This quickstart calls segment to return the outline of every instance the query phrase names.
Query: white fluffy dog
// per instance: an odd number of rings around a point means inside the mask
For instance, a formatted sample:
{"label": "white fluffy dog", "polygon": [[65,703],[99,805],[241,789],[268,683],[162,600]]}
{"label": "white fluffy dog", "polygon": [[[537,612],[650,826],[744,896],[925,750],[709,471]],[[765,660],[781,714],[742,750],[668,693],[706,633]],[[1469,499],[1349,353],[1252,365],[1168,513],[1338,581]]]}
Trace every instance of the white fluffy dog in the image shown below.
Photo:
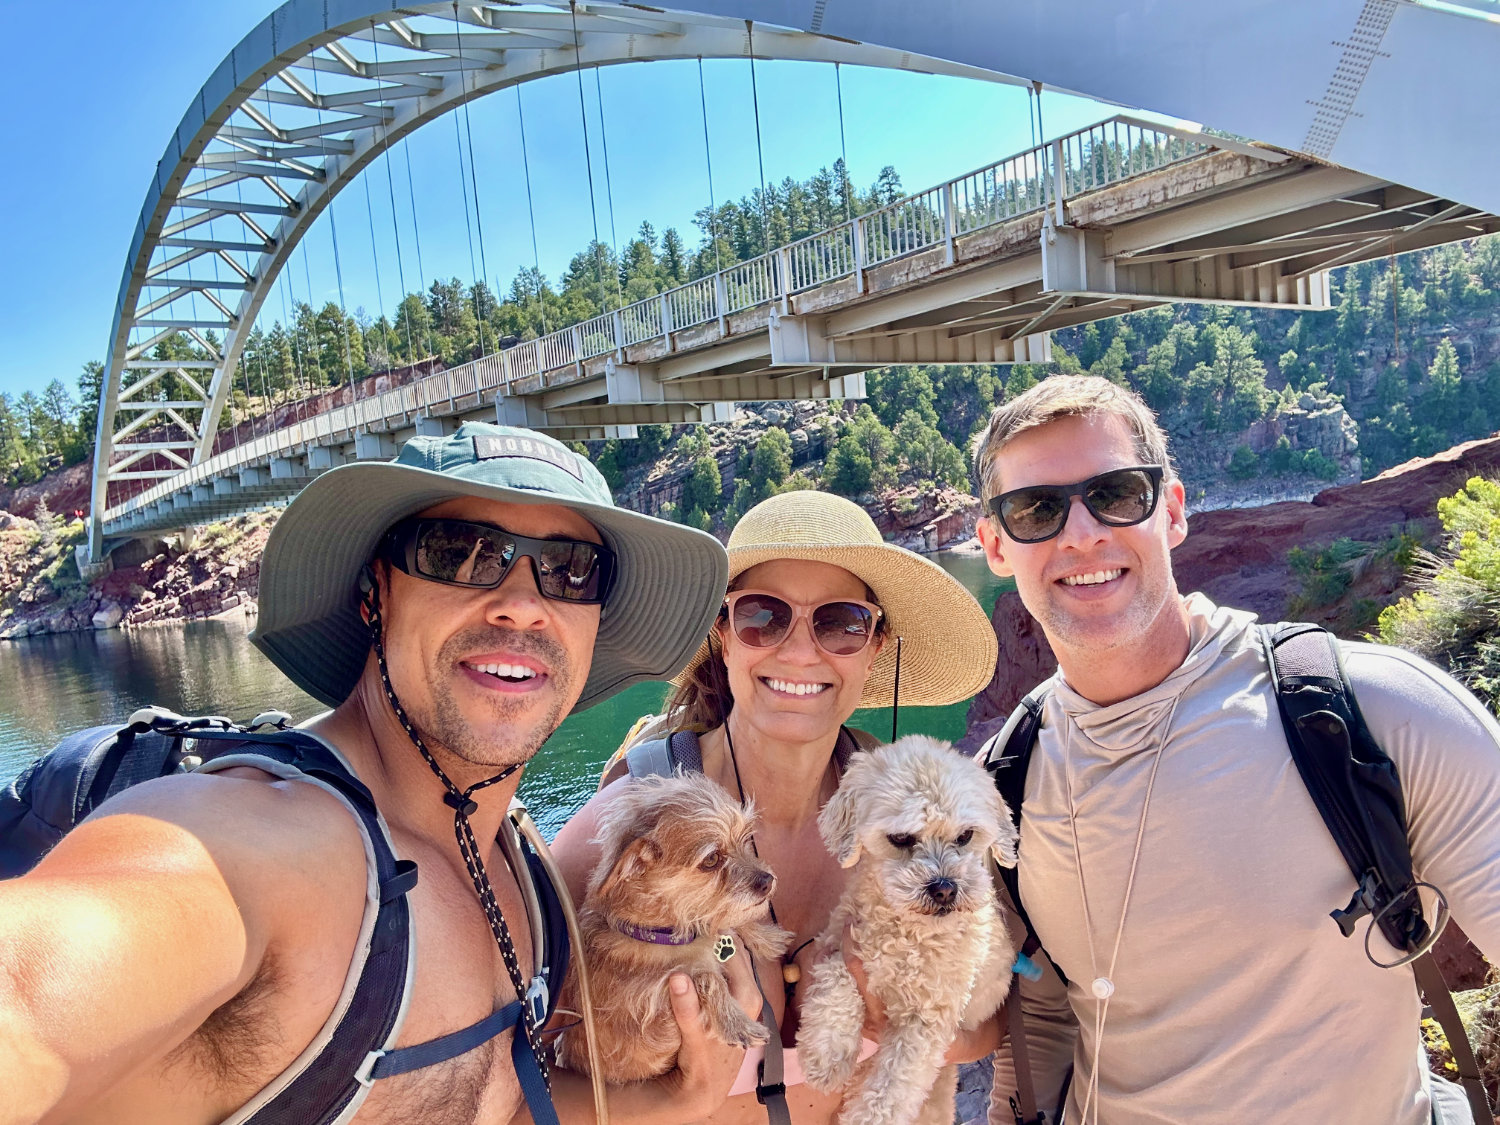
{"label": "white fluffy dog", "polygon": [[[953,1120],[957,1069],[943,1063],[957,1030],[977,1026],[998,1008],[1010,988],[1015,950],[997,904],[986,860],[992,849],[999,863],[1015,864],[1017,836],[1008,811],[984,769],[943,742],[919,735],[853,757],[838,790],[819,816],[820,834],[842,865],[856,869],[817,946],[796,1043],[809,1085],[824,1091],[847,1089],[839,1125],[949,1125]],[[867,991],[883,1004],[888,1021],[877,1052],[858,1063],[865,1006],[840,949],[846,926],[867,974]]]}

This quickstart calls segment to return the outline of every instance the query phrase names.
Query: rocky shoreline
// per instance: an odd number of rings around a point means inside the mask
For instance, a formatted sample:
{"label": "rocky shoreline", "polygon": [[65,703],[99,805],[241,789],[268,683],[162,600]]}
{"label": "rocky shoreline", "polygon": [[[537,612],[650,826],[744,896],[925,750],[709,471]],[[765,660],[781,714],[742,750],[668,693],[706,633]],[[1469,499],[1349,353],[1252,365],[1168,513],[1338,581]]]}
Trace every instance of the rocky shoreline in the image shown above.
{"label": "rocky shoreline", "polygon": [[81,521],[54,528],[5,513],[0,519],[0,640],[13,640],[29,636],[120,627],[131,628],[255,612],[258,593],[259,558],[277,512],[254,512],[162,540],[141,540],[116,550],[111,571],[89,583],[80,579],[73,554],[85,534]]}
{"label": "rocky shoreline", "polygon": [[[140,540],[115,550],[111,572],[88,583],[79,577],[73,553],[84,537],[83,523],[48,516],[43,507],[40,522],[0,511],[0,641],[53,633],[187,621],[255,611],[261,552],[280,509],[250,513],[159,540]],[[1272,502],[1251,508],[1252,497],[1216,497],[1225,507],[1191,506],[1193,534],[1175,556],[1183,585],[1268,615],[1286,615],[1297,587],[1286,557],[1291,547],[1320,548],[1342,537],[1374,543],[1404,533],[1421,540],[1434,534],[1436,498],[1454,492],[1468,475],[1500,475],[1500,437],[1463,444],[1434,457],[1399,466],[1370,481],[1328,488],[1307,499],[1266,496]],[[888,541],[924,553],[979,550],[973,532],[982,507],[976,497],[952,489],[910,486],[858,497]],[[1040,632],[1011,594],[997,602],[995,621],[1004,657],[994,683],[975,700],[971,717],[981,729],[1004,718],[1019,691],[1049,674],[1053,663]],[[1404,576],[1374,553],[1357,567],[1349,593],[1314,618],[1357,633],[1359,609],[1394,599]],[[626,487],[620,502],[640,510],[659,509],[672,495],[675,472]]]}

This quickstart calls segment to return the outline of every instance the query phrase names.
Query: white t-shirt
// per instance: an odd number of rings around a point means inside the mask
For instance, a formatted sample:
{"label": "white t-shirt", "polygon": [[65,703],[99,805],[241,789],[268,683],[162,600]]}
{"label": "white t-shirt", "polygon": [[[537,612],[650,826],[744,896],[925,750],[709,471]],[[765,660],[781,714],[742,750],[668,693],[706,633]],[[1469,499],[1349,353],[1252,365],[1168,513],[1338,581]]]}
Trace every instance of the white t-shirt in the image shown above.
{"label": "white t-shirt", "polygon": [[[1192,648],[1182,667],[1149,692],[1107,707],[1091,704],[1054,676],[1026,783],[1019,861],[1020,893],[1045,950],[1071,981],[1066,990],[1052,973],[1022,988],[1039,1099],[1054,1106],[1067,1064],[1075,1064],[1066,1120],[1078,1123],[1091,1070],[1098,1065],[1098,1121],[1112,1125],[1305,1121],[1326,1124],[1428,1125],[1432,1118],[1419,1035],[1420,1005],[1410,969],[1381,970],[1365,957],[1363,919],[1353,937],[1344,938],[1328,913],[1347,904],[1356,885],[1291,759],[1252,615],[1219,607],[1198,594],[1188,597]],[[1455,920],[1482,950],[1500,951],[1500,725],[1444,672],[1396,648],[1346,643],[1346,667],[1371,733],[1395,762],[1405,796],[1415,873],[1445,891]],[[1148,781],[1160,755],[1123,931],[1124,896]],[[1115,982],[1100,1040],[1090,983],[1100,975]],[[1013,1071],[1007,1048],[1001,1048],[995,1085],[1003,1108]],[[1376,930],[1370,948],[1384,961],[1398,956]]]}

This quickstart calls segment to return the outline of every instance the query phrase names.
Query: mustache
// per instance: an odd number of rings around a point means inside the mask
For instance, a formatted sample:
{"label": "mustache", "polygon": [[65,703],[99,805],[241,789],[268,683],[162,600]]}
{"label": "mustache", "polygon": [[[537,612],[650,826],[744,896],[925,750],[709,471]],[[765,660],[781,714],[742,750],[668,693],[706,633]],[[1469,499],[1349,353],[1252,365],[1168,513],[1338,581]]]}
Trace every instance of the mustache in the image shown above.
{"label": "mustache", "polygon": [[438,652],[441,659],[457,661],[468,653],[500,648],[539,658],[552,674],[564,677],[571,671],[571,662],[565,649],[555,638],[538,633],[493,626],[467,629],[448,639]]}

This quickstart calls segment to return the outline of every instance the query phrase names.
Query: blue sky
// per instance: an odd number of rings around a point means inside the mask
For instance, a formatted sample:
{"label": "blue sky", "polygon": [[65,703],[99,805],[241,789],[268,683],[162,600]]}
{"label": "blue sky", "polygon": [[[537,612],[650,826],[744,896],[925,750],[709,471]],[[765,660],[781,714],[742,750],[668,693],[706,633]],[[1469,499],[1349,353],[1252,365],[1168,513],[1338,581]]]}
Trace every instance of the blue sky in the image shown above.
{"label": "blue sky", "polygon": [[[62,11],[53,5],[15,5],[6,12],[13,43],[66,44],[66,62],[52,49],[14,51],[0,74],[0,135],[5,136],[8,168],[0,176],[0,212],[10,217],[0,280],[0,392],[39,391],[55,377],[72,389],[83,362],[103,358],[128,244],[154,166],[188,102],[234,44],[277,5],[273,0],[151,0],[147,4],[78,0]],[[600,237],[611,240],[609,200],[621,244],[645,221],[678,228],[691,247],[699,240],[690,218],[709,198],[696,63],[662,61],[607,68],[600,72],[606,133],[601,139],[594,71],[583,73]],[[1026,92],[1017,87],[845,66],[841,72],[848,163],[855,182],[866,187],[886,164],[895,165],[908,189],[920,189],[1028,146],[1030,129]],[[553,279],[593,235],[577,80],[568,74],[522,87],[541,267]],[[804,178],[841,153],[834,68],[823,64],[756,62],[766,179]],[[518,268],[533,261],[513,90],[474,102],[470,121],[488,277],[503,292]],[[452,115],[428,125],[409,140],[426,286],[435,277],[471,278]],[[400,291],[383,160],[367,171],[374,216],[357,181],[334,204],[347,306],[390,310]],[[737,198],[759,185],[749,65],[741,60],[704,62],[715,199]],[[294,298],[338,299],[327,215],[308,233],[290,276]],[[1052,136],[1109,115],[1113,108],[1050,93],[1044,96],[1045,129]],[[419,288],[406,195],[395,193],[408,290]],[[280,295],[272,295],[261,321],[280,317]],[[399,155],[394,169],[397,188],[404,184],[405,162]],[[608,141],[608,192],[602,141]]]}

